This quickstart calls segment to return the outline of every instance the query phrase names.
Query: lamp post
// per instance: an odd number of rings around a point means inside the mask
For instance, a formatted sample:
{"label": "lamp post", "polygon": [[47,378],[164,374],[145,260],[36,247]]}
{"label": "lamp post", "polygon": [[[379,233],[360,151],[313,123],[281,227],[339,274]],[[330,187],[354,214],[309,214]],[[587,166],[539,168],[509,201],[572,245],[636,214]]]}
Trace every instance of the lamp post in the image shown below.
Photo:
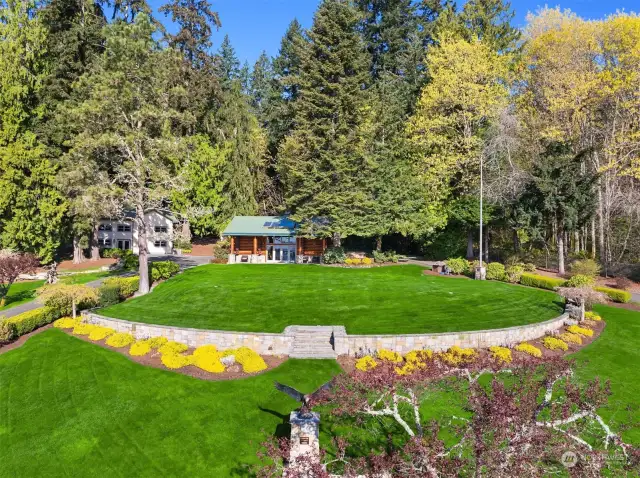
{"label": "lamp post", "polygon": [[486,280],[486,270],[483,264],[483,162],[482,155],[480,155],[480,206],[479,239],[479,265],[475,271],[475,279],[480,280]]}

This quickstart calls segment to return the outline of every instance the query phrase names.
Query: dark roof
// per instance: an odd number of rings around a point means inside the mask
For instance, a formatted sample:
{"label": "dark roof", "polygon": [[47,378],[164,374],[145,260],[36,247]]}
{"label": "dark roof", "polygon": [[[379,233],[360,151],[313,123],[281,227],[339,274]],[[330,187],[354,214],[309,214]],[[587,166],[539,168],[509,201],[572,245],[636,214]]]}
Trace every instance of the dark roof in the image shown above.
{"label": "dark roof", "polygon": [[223,236],[291,236],[296,234],[297,223],[293,221],[285,216],[235,216],[222,233]]}

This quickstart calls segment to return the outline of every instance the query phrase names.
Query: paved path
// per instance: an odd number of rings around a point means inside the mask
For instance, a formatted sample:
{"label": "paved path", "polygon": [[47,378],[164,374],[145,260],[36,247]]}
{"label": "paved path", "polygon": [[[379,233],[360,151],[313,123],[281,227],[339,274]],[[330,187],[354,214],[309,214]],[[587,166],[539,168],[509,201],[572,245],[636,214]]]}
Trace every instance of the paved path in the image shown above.
{"label": "paved path", "polygon": [[[164,256],[154,256],[150,257],[150,262],[165,261],[170,260],[178,263],[182,270],[197,266],[210,263],[212,256],[186,256],[166,255]],[[8,318],[43,306],[35,300],[32,301],[24,303],[11,308],[4,311],[0,311],[0,317]],[[90,287],[99,288],[107,277],[85,283]],[[131,276],[135,274],[132,272],[123,273],[122,276]]]}
{"label": "paved path", "polygon": [[640,303],[640,293],[636,292],[632,292],[632,301],[635,302]]}

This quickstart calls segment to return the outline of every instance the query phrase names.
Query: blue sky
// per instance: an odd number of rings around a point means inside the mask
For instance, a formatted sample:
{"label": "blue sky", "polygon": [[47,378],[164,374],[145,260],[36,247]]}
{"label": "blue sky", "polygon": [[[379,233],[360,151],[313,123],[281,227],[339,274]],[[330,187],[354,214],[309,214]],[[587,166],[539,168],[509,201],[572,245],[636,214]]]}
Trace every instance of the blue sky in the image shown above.
{"label": "blue sky", "polygon": [[[311,26],[314,12],[320,0],[209,0],[215,10],[219,12],[223,27],[213,35],[214,49],[218,47],[226,33],[228,34],[241,62],[248,61],[252,65],[263,50],[272,56],[277,54],[281,38],[292,19],[297,18],[305,28]],[[617,10],[640,11],[639,0],[567,0],[563,2],[549,2],[550,6],[560,5],[563,9],[568,8],[585,18],[601,18]],[[516,12],[515,25],[522,26],[527,12],[534,11],[540,6],[544,6],[546,2],[538,0],[512,0],[512,5]],[[166,0],[149,0],[152,7],[157,10]],[[158,17],[171,29],[170,22],[160,15]],[[459,5],[465,2],[458,0]]]}

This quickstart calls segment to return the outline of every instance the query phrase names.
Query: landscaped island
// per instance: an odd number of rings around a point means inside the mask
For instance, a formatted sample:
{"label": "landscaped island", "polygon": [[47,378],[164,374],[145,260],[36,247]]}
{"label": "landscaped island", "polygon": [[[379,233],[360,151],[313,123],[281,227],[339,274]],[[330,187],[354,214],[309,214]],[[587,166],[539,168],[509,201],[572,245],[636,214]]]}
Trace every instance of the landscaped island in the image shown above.
{"label": "landscaped island", "polygon": [[562,301],[552,292],[495,282],[484,282],[455,278],[424,275],[422,266],[410,265],[357,269],[303,265],[239,265],[208,265],[191,269],[158,286],[151,294],[100,310],[101,315],[138,322],[206,329],[281,333],[287,325],[344,325],[349,334],[378,334],[431,333],[502,328],[548,320],[562,314]]}

